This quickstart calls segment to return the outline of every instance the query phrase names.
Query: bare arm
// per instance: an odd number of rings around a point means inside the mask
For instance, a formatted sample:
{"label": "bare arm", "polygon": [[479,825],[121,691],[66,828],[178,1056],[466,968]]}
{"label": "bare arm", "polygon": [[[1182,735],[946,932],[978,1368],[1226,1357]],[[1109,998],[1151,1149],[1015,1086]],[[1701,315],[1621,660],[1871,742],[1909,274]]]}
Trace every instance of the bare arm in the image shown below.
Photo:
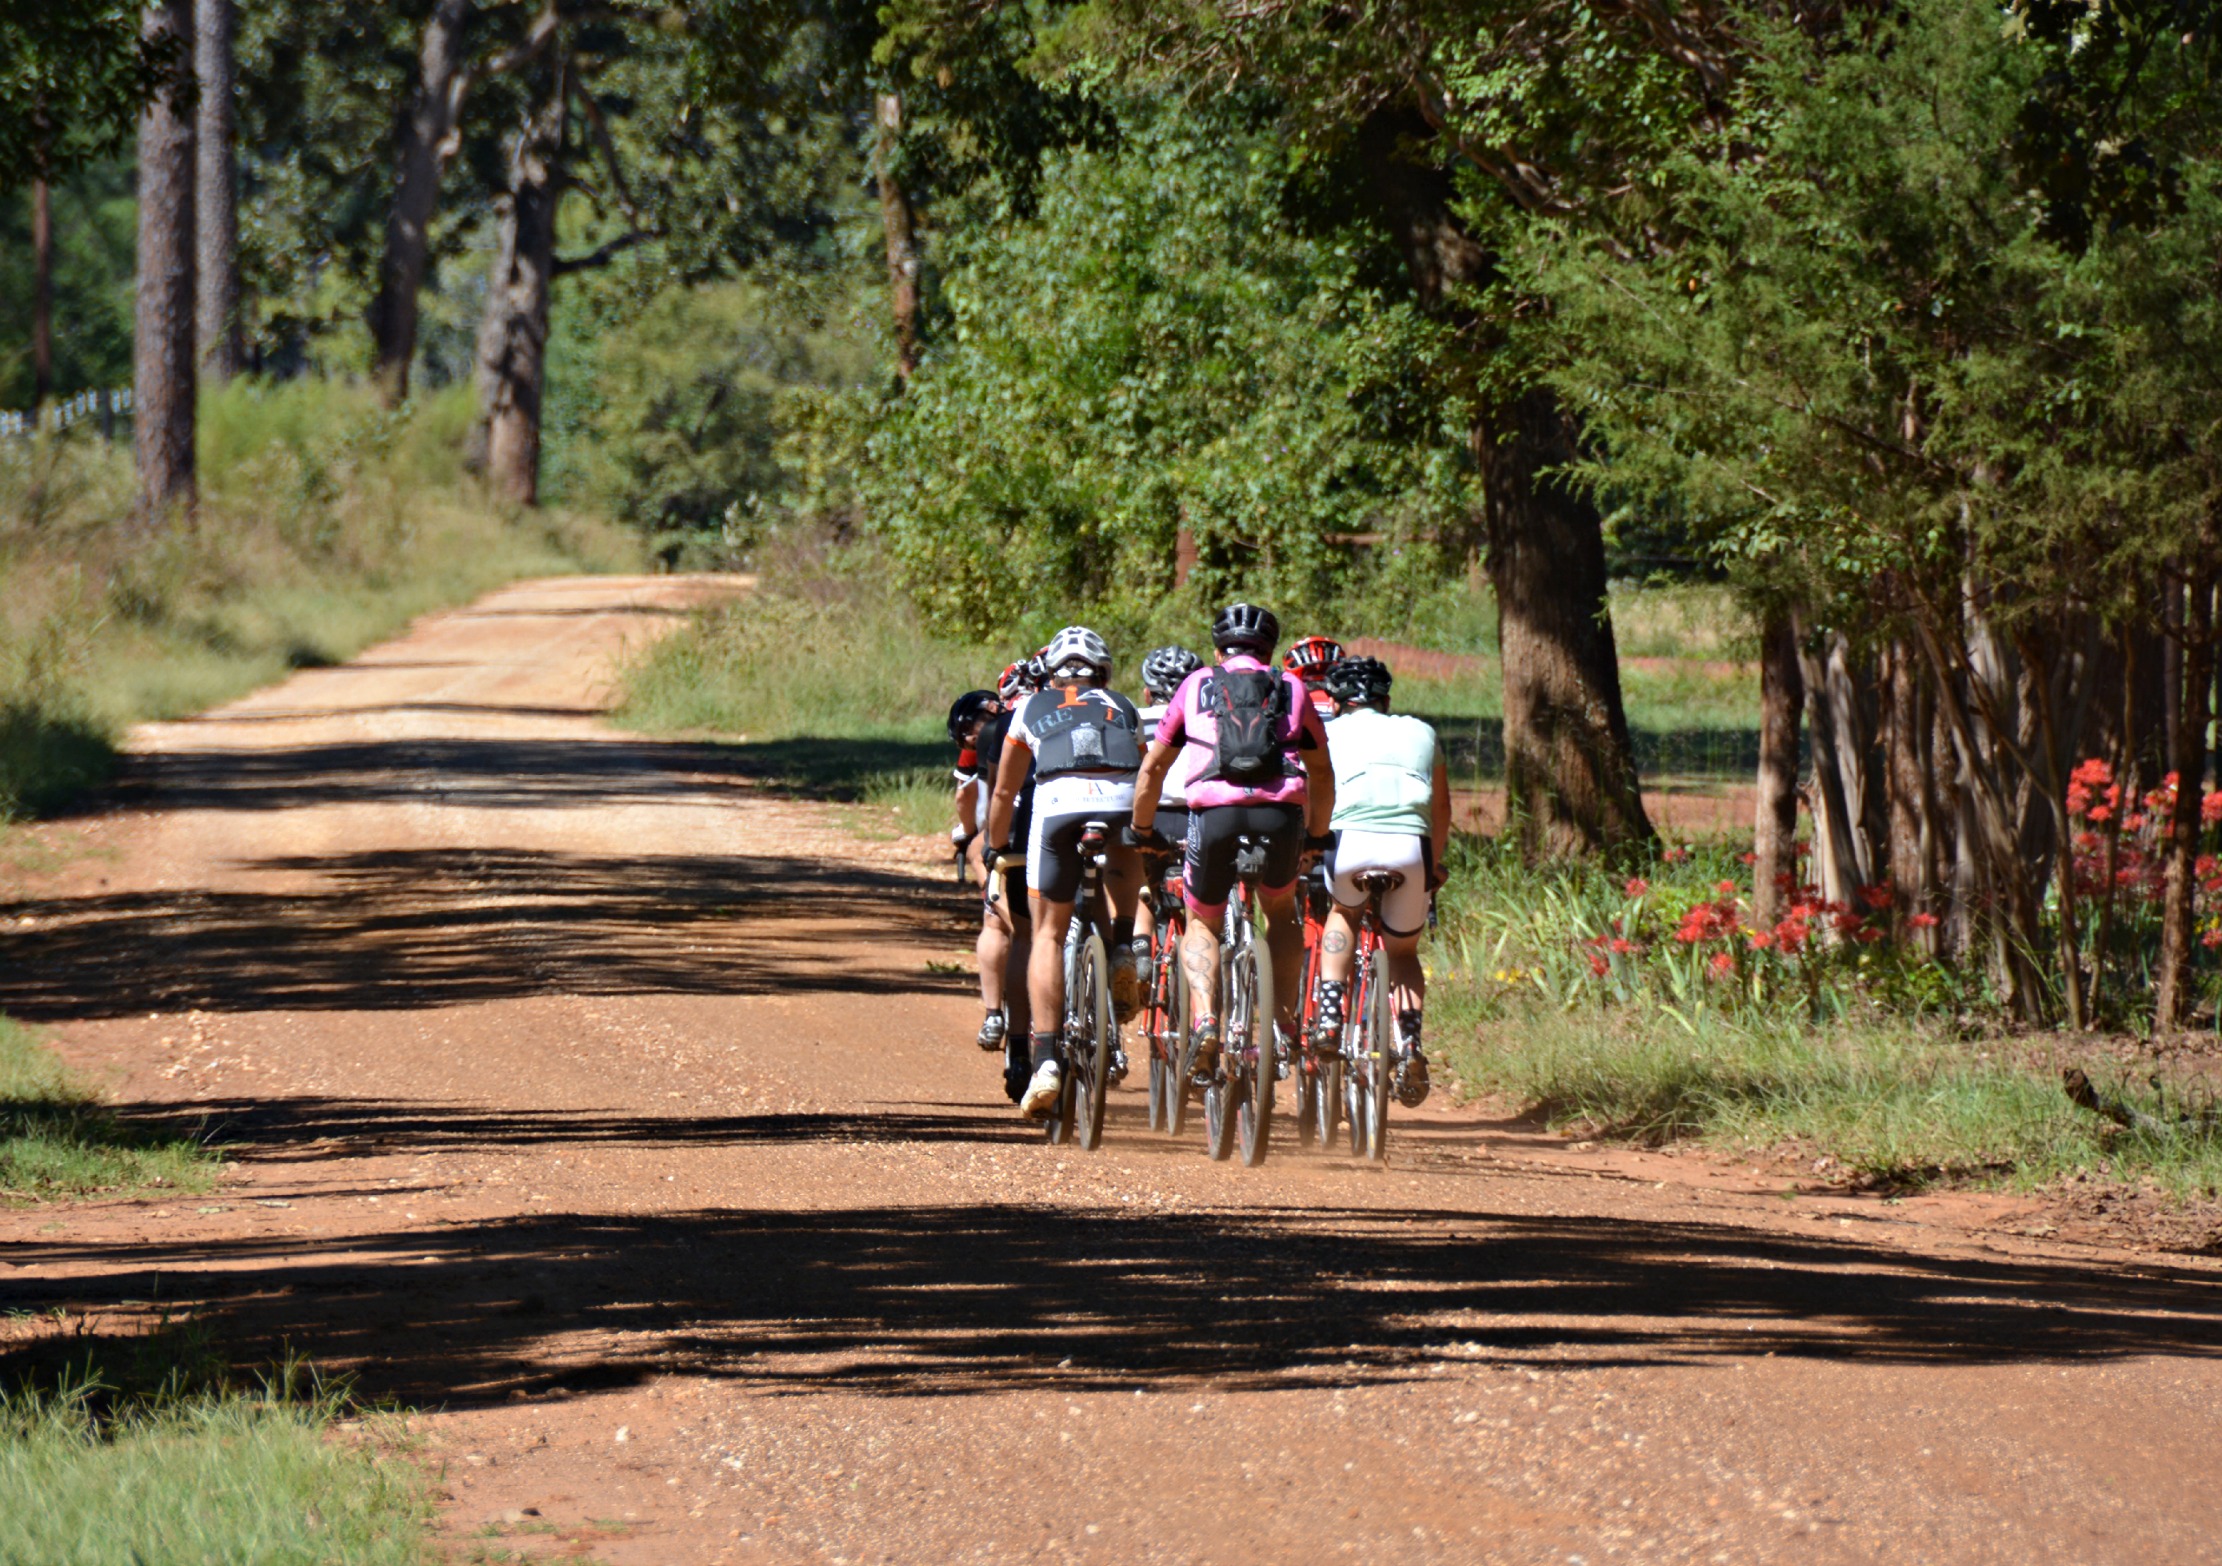
{"label": "bare arm", "polygon": [[1152,740],[1137,777],[1132,816],[1133,829],[1137,835],[1147,835],[1153,828],[1163,784],[1179,748]]}
{"label": "bare arm", "polygon": [[963,782],[955,793],[954,808],[956,824],[969,834],[977,817],[976,810],[981,783],[977,777],[970,777]]}
{"label": "bare arm", "polygon": [[1015,812],[1018,798],[1023,789],[1027,770],[1031,762],[1031,753],[1013,737],[1004,744],[999,761],[994,792],[990,803],[988,827],[989,845],[1000,850],[1007,840]]}
{"label": "bare arm", "polygon": [[1316,716],[1307,714],[1306,721],[1317,738],[1317,747],[1306,755],[1305,762],[1307,779],[1306,808],[1307,832],[1314,837],[1324,836],[1329,830],[1335,803],[1335,777],[1330,752]]}
{"label": "bare arm", "polygon": [[1445,760],[1439,753],[1434,764],[1430,831],[1433,859],[1439,878],[1446,862],[1448,841],[1452,820],[1452,804]]}

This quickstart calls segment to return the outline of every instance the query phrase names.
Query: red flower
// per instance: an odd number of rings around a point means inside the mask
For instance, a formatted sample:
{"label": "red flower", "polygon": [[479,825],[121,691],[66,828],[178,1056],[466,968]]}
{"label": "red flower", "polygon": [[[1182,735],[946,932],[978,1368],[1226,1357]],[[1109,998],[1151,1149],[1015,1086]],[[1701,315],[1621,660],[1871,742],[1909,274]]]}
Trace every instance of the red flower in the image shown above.
{"label": "red flower", "polygon": [[[2148,823],[2145,815],[2141,813],[2133,813],[2126,816],[2123,821],[2124,828],[2132,832],[2140,830]],[[2104,819],[2103,815],[2098,812],[2093,812],[2093,819]]]}
{"label": "red flower", "polygon": [[1878,911],[1891,907],[1895,896],[1892,886],[1886,882],[1860,888],[1857,896],[1871,908]]}
{"label": "red flower", "polygon": [[1747,852],[1739,856],[1740,862],[1747,866],[1754,866],[1757,862],[1757,856],[1755,852]]}
{"label": "red flower", "polygon": [[1723,951],[1715,954],[1710,963],[1711,972],[1716,977],[1724,977],[1733,971],[1734,959],[1729,952]]}
{"label": "red flower", "polygon": [[2201,944],[2210,949],[2222,946],[2222,928],[2210,928],[2201,935]]}
{"label": "red flower", "polygon": [[1857,931],[1853,938],[1863,943],[1873,943],[1883,939],[1885,933],[1880,927],[1866,927]]}
{"label": "red flower", "polygon": [[[2095,823],[2103,823],[2110,819],[2113,813],[2107,806],[2097,806],[2090,809],[2088,819]],[[2142,817],[2131,818],[2141,825]]]}
{"label": "red flower", "polygon": [[1917,912],[1910,916],[1908,923],[1915,929],[1926,929],[1936,927],[1940,921],[1936,915],[1926,912]]}
{"label": "red flower", "polygon": [[2222,823],[2222,790],[2208,792],[2203,798],[2201,808],[2201,819],[2203,824],[2211,826]]}
{"label": "red flower", "polygon": [[1609,971],[1609,965],[1603,957],[1593,954],[1589,959],[1590,968],[1594,975],[1602,977]]}
{"label": "red flower", "polygon": [[1619,955],[1625,955],[1633,953],[1637,950],[1635,943],[1624,938],[1616,938],[1609,944],[1612,952]]}
{"label": "red flower", "polygon": [[1626,883],[1624,889],[1625,896],[1631,899],[1640,898],[1648,893],[1650,886],[1647,880],[1640,877],[1632,877]]}
{"label": "red flower", "polygon": [[1775,938],[1773,932],[1764,930],[1755,930],[1750,933],[1749,938],[1752,948],[1756,950],[1764,950],[1770,948],[1774,943]]}
{"label": "red flower", "polygon": [[1662,854],[1662,859],[1667,862],[1680,862],[1689,858],[1688,849],[1677,846],[1665,849]]}
{"label": "red flower", "polygon": [[1716,884],[1716,893],[1724,898],[1733,896],[1736,890],[1735,882],[1723,880]]}

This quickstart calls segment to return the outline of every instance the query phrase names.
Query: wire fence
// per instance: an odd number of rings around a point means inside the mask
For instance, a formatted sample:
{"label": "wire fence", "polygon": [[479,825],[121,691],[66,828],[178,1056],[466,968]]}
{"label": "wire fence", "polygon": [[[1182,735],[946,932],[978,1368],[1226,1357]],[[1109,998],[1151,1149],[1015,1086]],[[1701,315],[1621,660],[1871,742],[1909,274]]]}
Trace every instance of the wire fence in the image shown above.
{"label": "wire fence", "polygon": [[118,421],[128,421],[135,405],[132,387],[89,390],[37,409],[0,411],[0,438],[28,438],[42,430],[56,435],[89,421],[96,421],[102,438],[115,438]]}

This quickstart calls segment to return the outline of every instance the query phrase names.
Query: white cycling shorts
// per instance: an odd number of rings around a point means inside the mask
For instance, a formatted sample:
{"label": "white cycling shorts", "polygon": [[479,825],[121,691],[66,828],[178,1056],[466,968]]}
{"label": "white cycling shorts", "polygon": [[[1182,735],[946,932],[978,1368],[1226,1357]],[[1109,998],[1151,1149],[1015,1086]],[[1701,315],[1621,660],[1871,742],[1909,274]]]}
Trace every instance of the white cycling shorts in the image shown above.
{"label": "white cycling shorts", "polygon": [[1390,934],[1413,935],[1425,929],[1429,898],[1426,882],[1425,838],[1411,834],[1373,832],[1346,828],[1339,832],[1330,870],[1332,893],[1338,903],[1354,911],[1364,906],[1368,894],[1356,883],[1359,874],[1375,871],[1402,873],[1402,881],[1382,894],[1380,918],[1383,926]]}
{"label": "white cycling shorts", "polygon": [[1119,826],[1131,819],[1134,791],[1133,775],[1107,777],[1081,774],[1067,774],[1037,782],[1028,846],[1027,879],[1029,888],[1049,895],[1053,901],[1068,901],[1078,881],[1078,859],[1071,824],[1088,819],[1103,819],[1115,835]]}

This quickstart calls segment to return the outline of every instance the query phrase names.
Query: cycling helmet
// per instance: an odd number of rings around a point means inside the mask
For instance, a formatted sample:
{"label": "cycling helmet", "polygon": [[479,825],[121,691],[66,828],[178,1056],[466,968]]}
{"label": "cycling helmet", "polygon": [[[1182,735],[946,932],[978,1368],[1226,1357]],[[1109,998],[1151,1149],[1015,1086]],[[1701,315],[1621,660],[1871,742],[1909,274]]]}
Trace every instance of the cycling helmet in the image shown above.
{"label": "cycling helmet", "polygon": [[1338,703],[1382,708],[1386,706],[1392,685],[1392,675],[1387,666],[1371,656],[1340,659],[1327,669],[1324,686]]}
{"label": "cycling helmet", "polygon": [[1344,649],[1339,643],[1325,636],[1313,635],[1304,637],[1292,644],[1283,659],[1283,670],[1296,674],[1310,683],[1316,683],[1323,678],[1327,667],[1344,657]]}
{"label": "cycling helmet", "polygon": [[947,727],[950,739],[961,746],[966,743],[966,730],[985,717],[996,698],[994,693],[984,690],[974,690],[965,693],[956,699],[949,710]]}
{"label": "cycling helmet", "polygon": [[1142,681],[1149,694],[1168,700],[1187,677],[1202,665],[1202,659],[1184,646],[1168,645],[1149,652],[1142,664]]}
{"label": "cycling helmet", "polygon": [[1001,701],[1010,702],[1037,689],[1039,684],[1031,658],[1009,664],[999,677],[996,694]]}
{"label": "cycling helmet", "polygon": [[1092,629],[1081,626],[1069,626],[1057,633],[1043,650],[1039,659],[1047,675],[1058,678],[1087,677],[1100,682],[1108,679],[1112,664],[1110,651],[1104,639]]}
{"label": "cycling helmet", "polygon": [[1236,603],[1220,610],[1213,622],[1212,637],[1214,648],[1222,652],[1238,649],[1252,652],[1261,658],[1269,656],[1279,637],[1278,620],[1269,609],[1246,603]]}

